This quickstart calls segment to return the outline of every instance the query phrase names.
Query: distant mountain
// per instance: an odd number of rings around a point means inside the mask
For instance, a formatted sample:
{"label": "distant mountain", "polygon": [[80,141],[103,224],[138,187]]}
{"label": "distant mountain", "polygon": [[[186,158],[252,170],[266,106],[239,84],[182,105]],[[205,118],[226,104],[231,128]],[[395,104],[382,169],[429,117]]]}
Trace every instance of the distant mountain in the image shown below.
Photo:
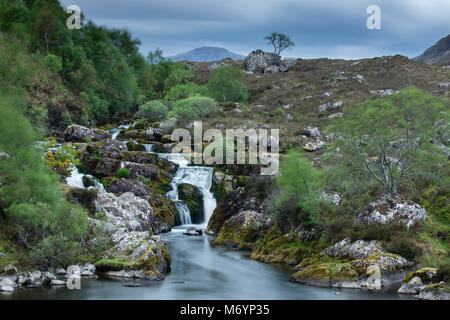
{"label": "distant mountain", "polygon": [[440,40],[434,45],[426,50],[423,54],[417,57],[413,58],[413,60],[425,62],[429,64],[435,64],[441,61],[450,59],[450,34]]}
{"label": "distant mountain", "polygon": [[239,54],[233,53],[224,48],[214,47],[200,47],[202,48],[197,48],[190,51],[178,54],[169,58],[173,61],[181,61],[204,62],[211,62],[218,61],[222,60],[226,58],[230,58],[234,60],[241,60],[245,59],[245,56]]}

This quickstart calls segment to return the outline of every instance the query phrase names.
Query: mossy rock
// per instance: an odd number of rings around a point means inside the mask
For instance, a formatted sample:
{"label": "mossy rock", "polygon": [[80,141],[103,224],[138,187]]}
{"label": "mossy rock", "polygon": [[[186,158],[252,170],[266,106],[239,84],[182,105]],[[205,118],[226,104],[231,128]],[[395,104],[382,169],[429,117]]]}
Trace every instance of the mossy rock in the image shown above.
{"label": "mossy rock", "polygon": [[97,271],[102,273],[105,272],[112,271],[131,270],[133,265],[132,263],[116,259],[101,259],[94,264],[96,268]]}
{"label": "mossy rock", "polygon": [[127,142],[126,144],[128,151],[134,151],[145,152],[146,150],[145,146],[142,144],[136,143],[129,141],[131,142]]}
{"label": "mossy rock", "polygon": [[159,194],[154,194],[152,199],[148,200],[153,209],[155,217],[155,221],[154,225],[157,230],[154,230],[155,233],[165,232],[169,232],[174,225],[176,225],[176,221],[175,217],[178,213],[172,201]]}
{"label": "mossy rock", "polygon": [[303,283],[313,285],[327,287],[331,287],[333,283],[345,282],[352,281],[358,281],[358,272],[354,270],[350,264],[346,263],[325,263],[321,264],[317,264],[311,265],[299,271],[292,275],[291,281]]}
{"label": "mossy rock", "polygon": [[179,185],[178,184],[178,189],[179,199],[184,201],[188,207],[191,215],[192,223],[197,224],[202,223],[204,220],[204,218],[203,195],[199,188],[193,185],[184,183]]}
{"label": "mossy rock", "polygon": [[407,283],[412,280],[411,279],[415,277],[419,277],[423,283],[429,283],[433,281],[436,276],[438,269],[436,268],[421,268],[421,269],[411,272],[405,275],[403,279],[403,282]]}

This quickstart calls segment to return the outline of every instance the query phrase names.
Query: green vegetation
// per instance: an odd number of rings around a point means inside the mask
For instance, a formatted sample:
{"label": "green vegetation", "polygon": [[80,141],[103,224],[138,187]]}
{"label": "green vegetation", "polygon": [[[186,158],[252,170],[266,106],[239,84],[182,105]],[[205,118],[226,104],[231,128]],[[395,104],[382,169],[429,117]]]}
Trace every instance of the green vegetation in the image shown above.
{"label": "green vegetation", "polygon": [[221,66],[215,69],[209,79],[207,86],[210,97],[214,98],[217,101],[245,101],[248,99],[248,95],[247,90],[245,86],[242,81],[243,73],[241,69],[234,67]]}
{"label": "green vegetation", "polygon": [[143,118],[152,122],[157,122],[162,120],[165,119],[168,113],[168,109],[166,105],[160,101],[156,100],[155,100],[147,102],[147,103],[141,106],[140,105],[138,112],[136,113],[136,117],[141,118]]}
{"label": "green vegetation", "polygon": [[169,118],[174,117],[178,119],[199,119],[217,110],[218,108],[217,103],[213,99],[206,97],[195,96],[178,101],[168,115]]}
{"label": "green vegetation", "polygon": [[129,169],[124,168],[117,170],[117,178],[121,179],[125,179],[129,178],[129,177],[131,173]]}

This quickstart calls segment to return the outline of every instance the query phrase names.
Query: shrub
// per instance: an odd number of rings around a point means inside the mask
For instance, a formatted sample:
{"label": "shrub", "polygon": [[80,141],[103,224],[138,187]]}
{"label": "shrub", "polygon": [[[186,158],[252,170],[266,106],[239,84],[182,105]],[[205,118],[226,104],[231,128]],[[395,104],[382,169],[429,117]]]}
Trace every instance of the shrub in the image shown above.
{"label": "shrub", "polygon": [[234,101],[239,102],[246,101],[249,96],[247,89],[242,81],[243,77],[243,73],[241,69],[234,67],[222,66],[214,70],[207,84],[209,96],[213,98],[217,101]]}
{"label": "shrub", "polygon": [[414,261],[422,252],[421,248],[420,248],[412,241],[408,239],[404,238],[396,238],[391,242],[386,245],[386,247],[387,251],[393,253],[398,254],[407,259],[407,260]]}
{"label": "shrub", "polygon": [[129,169],[124,168],[117,170],[117,177],[120,179],[127,179],[130,175],[131,173]]}
{"label": "shrub", "polygon": [[197,119],[205,116],[212,112],[217,111],[217,103],[213,99],[206,97],[196,96],[192,97],[178,101],[171,112],[169,113],[169,117],[174,117],[178,119]]}
{"label": "shrub", "polygon": [[57,73],[61,71],[62,69],[62,59],[52,54],[48,54],[44,59],[44,65],[52,71],[52,72]]}
{"label": "shrub", "polygon": [[439,268],[436,275],[436,280],[439,282],[444,281],[445,283],[449,283],[450,281],[450,263],[448,263],[439,267]]}
{"label": "shrub", "polygon": [[183,84],[179,84],[171,88],[170,89],[167,93],[165,97],[166,102],[167,101],[176,101],[194,96],[203,96],[207,94],[207,88],[191,82],[190,82]]}
{"label": "shrub", "polygon": [[160,101],[158,100],[148,101],[145,105],[140,106],[138,112],[136,113],[136,117],[141,118],[142,118],[155,122],[165,119],[168,113],[168,109],[167,106]]}

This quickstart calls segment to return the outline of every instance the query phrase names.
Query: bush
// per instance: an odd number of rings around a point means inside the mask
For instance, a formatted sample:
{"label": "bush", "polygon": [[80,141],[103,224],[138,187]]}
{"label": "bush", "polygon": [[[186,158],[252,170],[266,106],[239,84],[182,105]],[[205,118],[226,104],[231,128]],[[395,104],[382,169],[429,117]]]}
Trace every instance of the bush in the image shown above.
{"label": "bush", "polygon": [[169,114],[169,118],[174,117],[178,119],[198,119],[207,115],[212,112],[216,111],[218,107],[216,102],[212,99],[207,97],[195,96],[197,97],[192,97],[178,101],[171,112]]}
{"label": "bush", "polygon": [[141,106],[140,105],[138,112],[136,113],[136,117],[141,118],[142,118],[155,122],[165,119],[168,113],[168,109],[166,105],[164,105],[161,101],[157,100],[147,102],[147,103]]}
{"label": "bush", "polygon": [[52,71],[52,72],[57,73],[61,71],[62,69],[62,59],[52,54],[48,54],[44,59],[44,65]]}
{"label": "bush", "polygon": [[117,177],[120,179],[127,179],[130,175],[131,173],[129,169],[124,168],[117,170]]}
{"label": "bush", "polygon": [[386,250],[391,253],[398,254],[410,261],[414,261],[422,252],[421,248],[420,248],[412,241],[408,239],[404,238],[396,238],[391,242],[386,245]]}
{"label": "bush", "polygon": [[181,84],[177,85],[171,88],[170,89],[167,93],[165,97],[166,102],[167,101],[176,101],[194,96],[203,96],[207,94],[207,88],[203,86],[201,86],[191,82],[187,82],[189,83]]}
{"label": "bush", "polygon": [[246,101],[249,96],[247,89],[242,81],[243,77],[243,73],[241,69],[234,67],[221,66],[214,70],[207,84],[209,96],[213,98],[217,101],[234,101],[239,102]]}
{"label": "bush", "polygon": [[437,270],[436,278],[437,282],[445,281],[443,282],[448,283],[450,282],[450,264],[448,263],[439,267],[438,272]]}

